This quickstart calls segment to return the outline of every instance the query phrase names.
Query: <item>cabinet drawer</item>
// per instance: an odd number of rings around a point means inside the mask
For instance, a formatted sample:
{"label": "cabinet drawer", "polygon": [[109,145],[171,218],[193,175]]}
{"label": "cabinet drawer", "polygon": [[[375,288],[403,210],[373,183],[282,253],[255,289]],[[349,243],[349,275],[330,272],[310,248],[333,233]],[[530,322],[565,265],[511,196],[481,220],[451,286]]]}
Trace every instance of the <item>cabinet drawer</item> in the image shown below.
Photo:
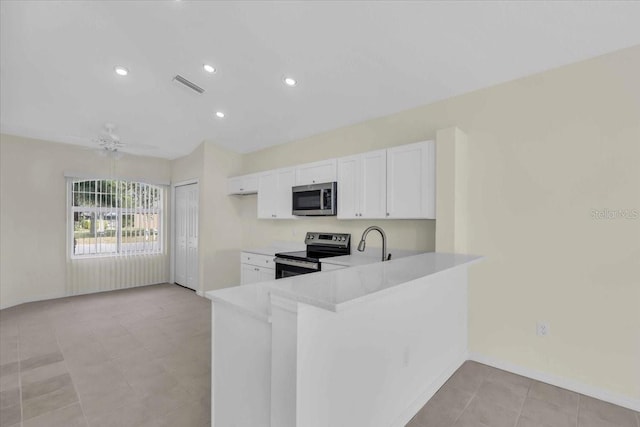
{"label": "cabinet drawer", "polygon": [[258,266],[258,267],[275,268],[275,265],[273,261],[274,256],[263,255],[245,252],[241,252],[241,264],[248,264]]}

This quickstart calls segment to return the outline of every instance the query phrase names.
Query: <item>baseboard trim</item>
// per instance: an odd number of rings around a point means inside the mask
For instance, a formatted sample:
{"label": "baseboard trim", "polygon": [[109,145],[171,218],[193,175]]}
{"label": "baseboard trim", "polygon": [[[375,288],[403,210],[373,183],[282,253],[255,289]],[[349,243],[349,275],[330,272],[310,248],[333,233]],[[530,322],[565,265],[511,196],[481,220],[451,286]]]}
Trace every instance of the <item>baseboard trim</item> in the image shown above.
{"label": "baseboard trim", "polygon": [[572,391],[604,401],[636,411],[640,412],[640,400],[621,395],[607,390],[567,378],[524,367],[477,353],[472,352],[468,355],[470,360],[523,376]]}
{"label": "baseboard trim", "polygon": [[161,282],[159,283],[138,285],[112,289],[93,290],[74,293],[63,292],[59,292],[33,297],[19,299],[11,303],[4,305],[0,304],[0,310],[5,309],[32,302],[37,302],[68,297],[84,295],[129,289],[145,286],[152,286],[164,284],[168,282]]}
{"label": "baseboard trim", "polygon": [[419,395],[396,419],[392,425],[394,427],[404,427],[416,414],[435,394],[444,384],[460,367],[467,359],[467,355],[463,354],[452,363],[448,365],[446,369],[419,394]]}
{"label": "baseboard trim", "polygon": [[63,298],[72,295],[68,295],[63,292],[54,293],[45,295],[40,295],[36,297],[25,298],[21,298],[15,301],[8,304],[0,304],[0,310],[9,308],[27,303],[43,301],[53,299]]}

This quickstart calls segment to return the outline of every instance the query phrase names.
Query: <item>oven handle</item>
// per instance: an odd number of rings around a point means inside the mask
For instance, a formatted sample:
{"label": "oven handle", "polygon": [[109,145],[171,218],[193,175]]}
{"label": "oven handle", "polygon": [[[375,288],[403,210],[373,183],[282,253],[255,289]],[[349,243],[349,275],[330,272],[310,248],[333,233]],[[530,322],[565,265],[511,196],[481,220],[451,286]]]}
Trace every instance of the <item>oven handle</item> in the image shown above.
{"label": "oven handle", "polygon": [[319,270],[319,263],[315,263],[307,261],[295,260],[288,259],[276,257],[274,260],[275,263],[280,264],[298,267],[308,268],[310,269]]}

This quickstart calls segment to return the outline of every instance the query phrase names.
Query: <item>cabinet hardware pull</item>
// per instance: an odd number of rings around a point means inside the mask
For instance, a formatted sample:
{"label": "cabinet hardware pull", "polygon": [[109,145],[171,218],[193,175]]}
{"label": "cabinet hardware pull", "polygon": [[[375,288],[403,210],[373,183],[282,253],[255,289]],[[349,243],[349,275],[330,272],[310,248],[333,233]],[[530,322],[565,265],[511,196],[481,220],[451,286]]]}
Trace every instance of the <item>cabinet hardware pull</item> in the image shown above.
{"label": "cabinet hardware pull", "polygon": [[387,211],[386,216],[390,216],[390,212],[389,214]]}

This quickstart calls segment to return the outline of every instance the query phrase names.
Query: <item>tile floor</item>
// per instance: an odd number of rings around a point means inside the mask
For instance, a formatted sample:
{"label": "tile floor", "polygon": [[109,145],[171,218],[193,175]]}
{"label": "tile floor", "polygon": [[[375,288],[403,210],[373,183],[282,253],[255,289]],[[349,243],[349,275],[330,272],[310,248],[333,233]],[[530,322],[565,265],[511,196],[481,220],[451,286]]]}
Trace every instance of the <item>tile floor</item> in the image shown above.
{"label": "tile floor", "polygon": [[[179,286],[165,284],[26,304],[0,311],[0,426],[46,427],[99,426],[166,426],[197,427],[210,425],[210,365],[211,333],[209,301]],[[466,362],[410,422],[407,427],[565,427],[640,427],[639,413],[472,362]]]}
{"label": "tile floor", "polygon": [[563,389],[473,362],[468,361],[457,371],[411,421],[406,427],[640,427],[640,414],[633,411]]}
{"label": "tile floor", "polygon": [[211,337],[210,302],[179,286],[167,284],[25,304],[0,311],[0,426],[46,427],[97,426],[172,426],[197,427],[210,425],[210,369]]}

